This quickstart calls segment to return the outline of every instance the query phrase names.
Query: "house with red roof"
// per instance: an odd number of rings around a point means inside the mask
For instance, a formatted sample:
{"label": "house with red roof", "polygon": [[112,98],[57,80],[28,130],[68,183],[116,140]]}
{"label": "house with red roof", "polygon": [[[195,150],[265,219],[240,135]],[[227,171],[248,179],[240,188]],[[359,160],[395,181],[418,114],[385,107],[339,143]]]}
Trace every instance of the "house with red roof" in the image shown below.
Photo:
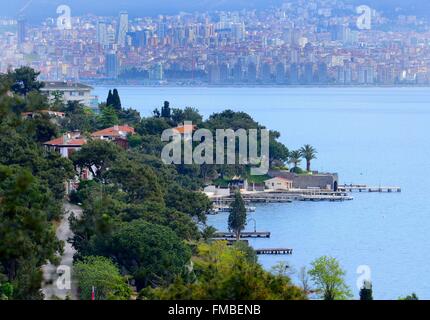
{"label": "house with red roof", "polygon": [[63,157],[68,158],[75,152],[81,149],[82,146],[88,142],[84,137],[82,137],[80,132],[69,132],[64,134],[64,135],[60,137],[44,143],[43,145],[48,149],[57,151]]}
{"label": "house with red roof", "polygon": [[124,149],[128,149],[128,136],[135,134],[135,129],[127,125],[123,125],[121,126],[117,125],[112,127],[97,131],[91,134],[91,137],[94,139],[105,140],[114,142]]}

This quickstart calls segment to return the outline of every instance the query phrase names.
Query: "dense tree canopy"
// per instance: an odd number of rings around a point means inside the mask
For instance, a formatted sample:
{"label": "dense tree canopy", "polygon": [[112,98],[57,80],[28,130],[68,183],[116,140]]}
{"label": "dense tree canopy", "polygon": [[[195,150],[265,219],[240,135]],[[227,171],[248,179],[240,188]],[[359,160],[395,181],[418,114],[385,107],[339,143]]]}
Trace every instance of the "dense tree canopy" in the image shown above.
{"label": "dense tree canopy", "polygon": [[[165,165],[159,157],[164,144],[159,137],[163,131],[190,121],[202,128],[215,129],[259,129],[263,128],[246,113],[229,110],[215,114],[205,121],[196,108],[173,109],[168,102],[151,117],[141,118],[139,112],[123,107],[117,89],[110,92],[107,103],[100,105],[100,115],[78,102],[64,103],[60,95],[50,102],[40,91],[42,84],[37,81],[38,73],[29,68],[22,68],[5,75],[0,75],[0,288],[0,299],[41,299],[40,289],[42,278],[39,267],[49,260],[55,262],[55,253],[62,250],[62,244],[55,239],[54,221],[61,217],[65,181],[74,178],[79,171],[74,169],[88,168],[93,173],[94,181],[80,181],[78,190],[70,194],[70,200],[81,205],[83,209],[82,217],[71,216],[70,223],[74,235],[71,242],[77,251],[75,258],[75,271],[79,282],[81,299],[89,299],[93,284],[96,288],[96,299],[129,299],[130,291],[124,277],[135,283],[138,289],[153,288],[142,291],[142,298],[163,298],[167,297],[213,299],[298,299],[304,297],[303,291],[292,285],[288,276],[267,273],[257,262],[255,252],[242,242],[228,248],[222,243],[207,245],[214,230],[205,225],[207,212],[213,203],[201,191],[205,183],[214,179],[238,175],[249,176],[249,168],[241,165]],[[78,130],[88,138],[88,143],[68,159],[43,147],[43,143],[67,132]],[[89,133],[117,124],[129,124],[136,128],[137,134],[128,138],[131,149],[125,150],[110,141],[91,140]],[[280,133],[273,131],[270,135],[271,160],[283,164],[289,156],[289,150],[278,141]],[[59,120],[44,116],[23,120],[20,112],[50,109],[66,112],[64,119]],[[240,212],[245,208],[241,203]]]}
{"label": "dense tree canopy", "polygon": [[134,277],[137,287],[141,289],[149,285],[153,286],[171,282],[184,268],[191,257],[191,251],[170,228],[140,220],[134,220],[129,223],[122,223],[117,230],[115,230],[109,238],[95,247],[94,255],[100,255],[109,257]]}
{"label": "dense tree canopy", "polygon": [[12,86],[11,87],[12,91],[18,94],[25,96],[32,91],[36,91],[40,90],[43,86],[42,82],[37,81],[37,78],[41,72],[37,72],[33,69],[29,67],[21,67],[12,72],[11,71],[8,75],[12,82]]}
{"label": "dense tree canopy", "polygon": [[229,248],[225,242],[219,241],[210,244],[199,244],[197,255],[193,258],[193,262],[184,272],[181,277],[177,277],[173,284],[153,289],[148,288],[140,292],[140,299],[183,300],[283,300],[306,299],[304,292],[299,288],[293,285],[289,277],[281,274],[272,274],[266,271],[257,263],[249,259],[245,252],[234,246]]}
{"label": "dense tree canopy", "polygon": [[0,166],[0,265],[8,281],[13,287],[13,298],[20,299],[40,299],[41,295],[39,291],[42,278],[40,268],[44,264],[49,260],[56,262],[54,254],[62,249],[61,244],[56,238],[53,226],[49,221],[50,211],[56,210],[53,196],[49,190],[45,187],[26,169],[16,166]]}

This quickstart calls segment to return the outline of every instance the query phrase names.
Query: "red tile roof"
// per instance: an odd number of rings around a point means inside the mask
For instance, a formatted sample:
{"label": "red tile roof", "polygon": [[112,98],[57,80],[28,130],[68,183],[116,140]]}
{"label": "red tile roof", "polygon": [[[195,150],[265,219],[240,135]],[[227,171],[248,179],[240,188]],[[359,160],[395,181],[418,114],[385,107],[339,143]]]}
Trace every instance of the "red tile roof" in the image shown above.
{"label": "red tile roof", "polygon": [[175,130],[181,134],[190,133],[191,133],[196,129],[196,125],[182,125],[175,128],[173,129]]}
{"label": "red tile roof", "polygon": [[80,138],[69,138],[66,142],[63,135],[62,137],[60,137],[44,143],[44,145],[55,146],[81,146],[87,143],[86,139]]}
{"label": "red tile roof", "polygon": [[135,130],[135,129],[127,125],[123,125],[125,126],[116,126],[108,128],[92,133],[91,136],[96,137],[106,136],[115,137],[123,136],[125,134],[134,134]]}

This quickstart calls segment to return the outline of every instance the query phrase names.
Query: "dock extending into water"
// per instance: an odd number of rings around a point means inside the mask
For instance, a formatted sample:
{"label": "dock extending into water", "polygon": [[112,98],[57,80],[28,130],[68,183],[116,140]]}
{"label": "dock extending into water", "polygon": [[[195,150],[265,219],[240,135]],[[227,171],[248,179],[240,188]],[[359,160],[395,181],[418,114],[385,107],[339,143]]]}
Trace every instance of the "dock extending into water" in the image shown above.
{"label": "dock extending into water", "polygon": [[[270,238],[271,234],[270,232],[241,232],[240,237],[241,238]],[[216,233],[215,233],[214,237],[220,239],[218,238],[227,239],[236,238],[236,234],[232,232],[218,232]]]}
{"label": "dock extending into water", "polygon": [[385,192],[386,193],[392,193],[396,192],[399,193],[402,191],[400,187],[393,186],[395,187],[385,186],[386,187],[380,186],[375,187],[364,185],[342,185],[338,187],[338,191],[351,192],[349,193],[356,192],[368,192],[373,193],[377,192],[381,193]]}
{"label": "dock extending into water", "polygon": [[290,255],[293,253],[293,249],[285,248],[258,248],[260,249],[255,249],[256,254],[259,255]]}
{"label": "dock extending into water", "polygon": [[348,201],[353,200],[353,197],[349,196],[343,196],[345,195],[340,196],[332,195],[303,195],[299,197],[298,200],[303,201]]}
{"label": "dock extending into water", "polygon": [[[290,203],[294,201],[341,201],[354,200],[347,192],[343,191],[315,190],[302,189],[298,190],[285,191],[279,192],[262,192],[254,194],[244,194],[243,198],[246,203]],[[218,199],[214,200],[215,203],[219,203],[228,204],[235,200],[231,197],[224,197],[226,198]]]}

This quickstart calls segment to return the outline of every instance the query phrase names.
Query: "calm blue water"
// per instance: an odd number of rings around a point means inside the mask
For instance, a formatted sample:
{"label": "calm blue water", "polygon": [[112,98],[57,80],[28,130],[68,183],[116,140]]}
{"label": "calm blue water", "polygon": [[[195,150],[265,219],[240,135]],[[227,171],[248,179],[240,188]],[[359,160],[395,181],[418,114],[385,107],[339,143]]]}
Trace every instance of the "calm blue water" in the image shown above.
{"label": "calm blue water", "polygon": [[[363,183],[371,185],[394,185],[402,187],[402,194],[355,194],[355,201],[339,203],[311,203],[297,202],[289,204],[260,205],[252,217],[256,219],[258,231],[272,231],[272,239],[251,240],[254,247],[290,247],[294,249],[293,256],[260,256],[260,262],[268,269],[282,259],[298,270],[319,256],[330,255],[337,258],[347,272],[347,280],[357,298],[356,270],[359,265],[367,265],[371,268],[375,299],[396,299],[400,296],[416,292],[420,298],[430,299],[430,275],[428,266],[430,259],[430,199],[428,192],[430,169],[430,88],[162,88],[118,87],[124,105],[136,108],[144,115],[149,115],[154,108],[161,106],[164,100],[169,100],[173,107],[193,106],[199,109],[206,117],[213,113],[228,108],[247,112],[263,124],[282,133],[281,139],[291,150],[308,143],[319,149],[318,159],[313,162],[313,170],[338,172],[342,183]],[[227,214],[209,217],[209,222],[221,230],[226,230]],[[95,92],[104,99],[109,88],[97,87]],[[253,229],[252,222],[248,229]]]}

